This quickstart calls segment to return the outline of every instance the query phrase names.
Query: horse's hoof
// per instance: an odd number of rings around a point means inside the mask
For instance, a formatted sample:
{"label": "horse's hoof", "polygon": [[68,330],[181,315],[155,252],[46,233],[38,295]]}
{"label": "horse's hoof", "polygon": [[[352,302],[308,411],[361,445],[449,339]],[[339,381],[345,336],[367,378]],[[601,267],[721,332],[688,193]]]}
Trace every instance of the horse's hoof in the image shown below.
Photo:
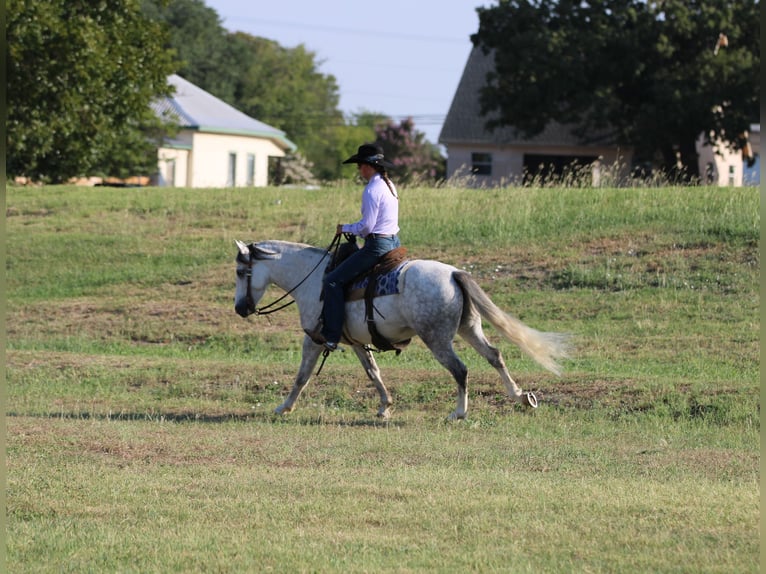
{"label": "horse's hoof", "polygon": [[391,418],[392,411],[390,407],[386,407],[385,409],[381,408],[377,413],[377,417],[385,421],[387,421]]}
{"label": "horse's hoof", "polygon": [[289,413],[292,409],[285,406],[285,405],[281,405],[276,408],[275,407],[274,413],[276,414],[280,414],[280,415]]}
{"label": "horse's hoof", "polygon": [[538,407],[538,400],[533,392],[525,393],[520,402],[524,405],[534,409]]}
{"label": "horse's hoof", "polygon": [[460,413],[454,412],[449,415],[447,419],[449,422],[460,421],[465,420],[467,415],[465,414],[467,413]]}

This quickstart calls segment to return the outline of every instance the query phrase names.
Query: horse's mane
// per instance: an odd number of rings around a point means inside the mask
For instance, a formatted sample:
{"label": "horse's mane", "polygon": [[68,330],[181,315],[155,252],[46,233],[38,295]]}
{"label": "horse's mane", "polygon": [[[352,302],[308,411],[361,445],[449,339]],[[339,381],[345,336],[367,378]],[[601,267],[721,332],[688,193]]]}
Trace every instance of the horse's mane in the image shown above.
{"label": "horse's mane", "polygon": [[254,243],[256,246],[267,251],[274,251],[281,254],[296,253],[302,251],[308,251],[321,256],[326,253],[326,249],[303,243],[278,240],[265,240]]}

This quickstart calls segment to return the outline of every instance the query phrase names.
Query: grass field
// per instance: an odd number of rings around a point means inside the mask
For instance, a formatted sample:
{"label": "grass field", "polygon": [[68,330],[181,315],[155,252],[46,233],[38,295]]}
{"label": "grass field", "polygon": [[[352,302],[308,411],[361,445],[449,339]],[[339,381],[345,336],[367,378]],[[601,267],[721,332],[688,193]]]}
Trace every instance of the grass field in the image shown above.
{"label": "grass field", "polygon": [[[447,424],[457,392],[448,375],[417,340],[401,355],[376,356],[397,407],[390,422],[376,420],[377,394],[350,353],[334,354],[287,417],[271,414],[289,390],[299,361],[302,335],[293,306],[269,317],[241,319],[233,312],[235,240],[283,239],[327,246],[337,222],[357,219],[358,186],[310,191],[294,189],[8,188],[6,200],[6,284],[7,568],[9,572],[758,572],[760,497],[759,197],[756,189],[680,188],[610,189],[407,189],[402,191],[401,236],[412,257],[439,259],[471,272],[498,305],[536,329],[573,333],[577,350],[561,378],[544,371],[487,327],[487,336],[502,350],[514,379],[539,396],[540,408],[529,411],[505,398],[496,372],[458,339],[456,349],[469,367],[469,419]],[[264,300],[281,295],[274,287]]]}

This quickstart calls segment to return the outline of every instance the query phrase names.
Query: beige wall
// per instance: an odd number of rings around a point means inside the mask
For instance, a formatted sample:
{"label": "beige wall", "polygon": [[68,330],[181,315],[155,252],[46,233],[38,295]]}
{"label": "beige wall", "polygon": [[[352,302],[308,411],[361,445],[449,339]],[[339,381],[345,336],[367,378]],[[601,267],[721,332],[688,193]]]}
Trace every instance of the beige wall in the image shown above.
{"label": "beige wall", "polygon": [[[550,146],[546,147],[531,147],[513,146],[499,147],[487,145],[468,146],[452,144],[448,146],[447,169],[447,178],[467,179],[466,184],[475,187],[493,187],[520,183],[523,176],[524,153],[535,154],[572,156],[601,156],[601,168],[594,166],[593,174],[595,186],[603,179],[607,170],[616,168],[620,177],[629,174],[632,152],[621,152],[615,148]],[[473,153],[492,153],[492,176],[470,175]]]}
{"label": "beige wall", "polygon": [[158,152],[158,166],[159,176],[156,185],[167,187],[190,187],[188,183],[188,175],[190,150],[184,149],[175,149],[161,148]]}
{"label": "beige wall", "polygon": [[[162,181],[169,181],[167,171],[170,165],[175,164],[175,187],[209,188],[214,187],[243,187],[247,185],[248,169],[248,155],[252,154],[255,158],[254,186],[261,187],[268,185],[268,165],[270,156],[283,157],[286,153],[272,141],[267,139],[245,136],[209,133],[196,131],[182,130],[177,139],[191,146],[191,150],[163,148],[158,151],[158,166],[160,174],[159,185],[163,185]],[[235,154],[235,181],[229,182],[230,164],[230,154]]]}
{"label": "beige wall", "polygon": [[[703,182],[711,185],[724,186],[742,186],[743,178],[743,162],[741,151],[733,151],[724,145],[704,145],[702,134],[696,143],[696,150],[699,156],[698,161],[699,172]],[[708,180],[708,171],[710,179]]]}

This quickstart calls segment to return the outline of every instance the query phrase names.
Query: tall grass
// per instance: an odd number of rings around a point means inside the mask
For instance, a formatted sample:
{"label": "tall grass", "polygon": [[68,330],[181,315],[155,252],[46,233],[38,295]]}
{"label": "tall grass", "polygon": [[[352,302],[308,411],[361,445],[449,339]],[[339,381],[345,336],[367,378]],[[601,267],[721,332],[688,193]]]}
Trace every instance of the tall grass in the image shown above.
{"label": "tall grass", "polygon": [[609,189],[510,188],[485,190],[414,190],[405,197],[402,207],[405,232],[413,241],[426,243],[464,241],[470,246],[486,243],[496,248],[516,246],[544,241],[553,247],[593,238],[619,236],[630,241],[631,233],[651,234],[678,241],[682,235],[686,241],[718,240],[721,234],[734,236],[746,241],[757,241],[759,230],[758,197],[753,189],[722,190],[718,188],[628,189]]}
{"label": "tall grass", "polygon": [[337,222],[358,218],[358,186],[307,191],[297,189],[9,188],[7,200],[7,543],[9,571],[230,572],[258,571],[738,572],[758,572],[760,426],[759,197],[753,189],[683,188],[402,188],[401,236],[412,257],[436,258],[470,271],[499,305],[537,329],[573,332],[578,349],[561,379],[544,372],[487,328],[522,388],[537,391],[541,407],[531,413],[507,400],[494,370],[458,339],[454,346],[469,367],[469,419],[460,425],[443,422],[455,399],[454,383],[418,340],[401,355],[376,355],[397,407],[389,424],[374,419],[377,397],[351,353],[334,353],[287,418],[271,414],[291,385],[300,359],[301,335],[294,306],[272,316],[242,320],[233,313],[234,241],[274,238],[327,246]]}

